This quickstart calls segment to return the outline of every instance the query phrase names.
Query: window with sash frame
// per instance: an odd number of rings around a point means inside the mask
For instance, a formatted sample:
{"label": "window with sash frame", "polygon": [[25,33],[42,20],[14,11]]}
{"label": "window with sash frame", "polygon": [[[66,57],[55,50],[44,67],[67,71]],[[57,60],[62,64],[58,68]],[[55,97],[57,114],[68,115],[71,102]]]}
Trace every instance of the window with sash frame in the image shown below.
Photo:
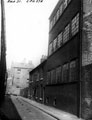
{"label": "window with sash frame", "polygon": [[62,43],[62,31],[58,36],[58,43],[57,44],[58,48],[61,47]]}
{"label": "window with sash frame", "polygon": [[61,82],[61,67],[60,65],[57,69],[56,67],[56,82],[59,83]]}
{"label": "window with sash frame", "polygon": [[77,64],[77,60],[74,60],[70,62],[70,66],[69,75],[69,81],[72,82],[77,80],[78,74],[77,75],[78,71],[77,67],[78,65]]}
{"label": "window with sash frame", "polygon": [[57,39],[56,37],[53,41],[53,51],[55,52],[57,48]]}
{"label": "window with sash frame", "polygon": [[69,80],[68,81],[69,77],[69,64],[67,63],[63,65],[62,70],[62,82],[68,82]]}
{"label": "window with sash frame", "polygon": [[54,84],[56,83],[56,72],[54,68],[51,72],[51,83]]}
{"label": "window with sash frame", "polygon": [[63,10],[67,7],[68,3],[68,0],[64,0],[63,3]]}
{"label": "window with sash frame", "polygon": [[72,19],[71,26],[71,31],[73,37],[79,30],[79,13],[77,13],[77,15]]}
{"label": "window with sash frame", "polygon": [[65,43],[69,40],[70,32],[70,24],[68,24],[65,28],[63,34],[63,43]]}
{"label": "window with sash frame", "polygon": [[51,55],[53,51],[53,48],[52,41],[49,45],[48,53],[50,57],[50,55]]}
{"label": "window with sash frame", "polygon": [[58,9],[56,15],[57,16],[56,18],[58,21],[60,14],[59,10]]}

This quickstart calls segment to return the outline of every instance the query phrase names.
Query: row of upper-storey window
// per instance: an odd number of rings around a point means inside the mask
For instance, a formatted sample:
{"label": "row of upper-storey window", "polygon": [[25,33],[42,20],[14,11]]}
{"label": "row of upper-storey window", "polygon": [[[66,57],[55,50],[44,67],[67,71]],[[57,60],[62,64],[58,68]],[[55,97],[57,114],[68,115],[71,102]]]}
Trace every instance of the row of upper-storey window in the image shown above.
{"label": "row of upper-storey window", "polygon": [[72,0],[63,0],[63,2],[58,9],[52,20],[50,22],[50,31],[52,28],[55,24],[63,12],[66,8],[70,2]]}
{"label": "row of upper-storey window", "polygon": [[49,44],[48,54],[49,56],[59,48],[65,43],[73,36],[79,31],[79,13],[77,13],[77,14],[72,20],[64,29],[64,30],[60,32],[62,33],[59,33],[55,39]]}
{"label": "row of upper-storey window", "polygon": [[77,81],[78,75],[78,59],[76,59],[68,63],[64,64],[63,65],[56,68],[52,70],[47,72],[47,84],[51,84],[64,83]]}

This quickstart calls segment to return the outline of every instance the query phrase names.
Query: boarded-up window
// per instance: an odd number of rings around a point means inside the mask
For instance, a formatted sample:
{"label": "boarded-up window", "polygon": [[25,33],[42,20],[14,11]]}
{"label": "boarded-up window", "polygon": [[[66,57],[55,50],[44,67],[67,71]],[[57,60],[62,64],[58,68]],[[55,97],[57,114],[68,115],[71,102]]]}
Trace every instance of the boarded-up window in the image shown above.
{"label": "boarded-up window", "polygon": [[57,67],[59,68],[56,68],[56,81],[58,84],[61,80],[61,67]]}
{"label": "boarded-up window", "polygon": [[47,84],[50,84],[51,82],[51,75],[50,71],[48,72],[47,73]]}
{"label": "boarded-up window", "polygon": [[51,82],[52,84],[56,83],[56,73],[55,69],[51,71]]}
{"label": "boarded-up window", "polygon": [[69,80],[68,81],[69,77],[68,79],[69,75],[68,76],[69,72],[69,67],[68,63],[67,63],[63,65],[62,72],[62,82],[68,82]]}
{"label": "boarded-up window", "polygon": [[70,83],[72,81],[76,81],[78,76],[77,72],[78,73],[77,67],[78,68],[77,60],[75,60],[70,62],[70,66],[69,79]]}

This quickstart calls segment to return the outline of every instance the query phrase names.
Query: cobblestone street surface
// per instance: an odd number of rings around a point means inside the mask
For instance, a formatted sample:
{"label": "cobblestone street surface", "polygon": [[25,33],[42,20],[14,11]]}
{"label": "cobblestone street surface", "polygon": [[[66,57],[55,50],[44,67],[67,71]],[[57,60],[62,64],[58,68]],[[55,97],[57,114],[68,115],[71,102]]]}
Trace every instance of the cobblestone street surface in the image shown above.
{"label": "cobblestone street surface", "polygon": [[18,111],[18,112],[20,115],[22,119],[23,120],[57,120],[55,118],[51,116],[37,108],[27,102],[23,101],[21,98],[12,96],[12,100],[16,107]]}
{"label": "cobblestone street surface", "polygon": [[[18,109],[19,105],[18,105],[20,102],[21,106],[19,110],[20,115],[21,113],[22,119],[26,119],[27,118],[26,116],[28,116],[29,119],[30,117],[30,113],[32,117],[33,115],[33,119],[31,120],[82,120],[84,119],[80,119],[76,116],[69,113],[65,112],[61,110],[59,110],[55,108],[44,105],[36,102],[32,100],[21,97],[14,98],[14,96],[11,97],[13,101],[15,101],[16,108]],[[25,113],[28,113],[26,114],[25,115],[22,113],[22,112],[23,109]],[[22,116],[24,115],[24,117]],[[29,120],[28,118],[27,120]]]}
{"label": "cobblestone street surface", "polygon": [[55,108],[51,107],[41,104],[29,99],[18,96],[13,96],[14,95],[10,96],[6,96],[5,99],[5,100],[0,108],[0,120],[83,120],[78,118],[78,117],[63,111],[59,110]]}

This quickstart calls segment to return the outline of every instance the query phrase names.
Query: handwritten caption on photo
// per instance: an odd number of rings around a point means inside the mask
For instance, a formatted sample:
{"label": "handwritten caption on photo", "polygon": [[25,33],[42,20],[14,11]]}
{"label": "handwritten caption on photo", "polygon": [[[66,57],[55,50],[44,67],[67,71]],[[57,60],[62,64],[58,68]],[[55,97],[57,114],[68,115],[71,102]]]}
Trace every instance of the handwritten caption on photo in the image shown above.
{"label": "handwritten caption on photo", "polygon": [[[42,3],[44,1],[42,0],[25,0],[26,3]],[[7,3],[20,3],[24,2],[24,0],[7,0]]]}

